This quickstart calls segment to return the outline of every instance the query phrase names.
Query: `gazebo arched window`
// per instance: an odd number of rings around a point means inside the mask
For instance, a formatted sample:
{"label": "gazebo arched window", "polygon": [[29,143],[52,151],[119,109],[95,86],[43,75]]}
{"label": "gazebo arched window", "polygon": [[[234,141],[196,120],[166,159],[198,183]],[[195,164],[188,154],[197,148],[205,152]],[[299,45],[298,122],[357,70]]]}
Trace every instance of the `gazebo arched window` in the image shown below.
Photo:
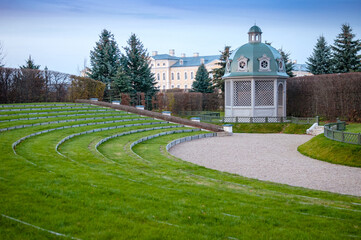
{"label": "gazebo arched window", "polygon": [[283,89],[283,85],[281,82],[278,86],[278,106],[283,106],[283,93],[284,93]]}

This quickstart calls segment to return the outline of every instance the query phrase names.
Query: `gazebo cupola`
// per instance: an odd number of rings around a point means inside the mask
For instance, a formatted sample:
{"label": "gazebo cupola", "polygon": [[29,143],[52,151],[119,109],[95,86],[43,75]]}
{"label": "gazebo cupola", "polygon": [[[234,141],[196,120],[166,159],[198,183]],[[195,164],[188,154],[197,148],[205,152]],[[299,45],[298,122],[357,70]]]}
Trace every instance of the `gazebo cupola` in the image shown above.
{"label": "gazebo cupola", "polygon": [[255,25],[250,28],[248,33],[249,37],[249,43],[259,43],[261,42],[261,38],[262,32],[260,28],[257,26]]}
{"label": "gazebo cupola", "polygon": [[284,60],[281,55],[276,49],[269,45],[261,42],[262,31],[258,26],[254,25],[248,30],[249,42],[236,49],[233,52],[227,60],[225,73],[223,77],[225,81],[225,117],[269,117],[286,116],[286,80],[288,77],[285,70]]}

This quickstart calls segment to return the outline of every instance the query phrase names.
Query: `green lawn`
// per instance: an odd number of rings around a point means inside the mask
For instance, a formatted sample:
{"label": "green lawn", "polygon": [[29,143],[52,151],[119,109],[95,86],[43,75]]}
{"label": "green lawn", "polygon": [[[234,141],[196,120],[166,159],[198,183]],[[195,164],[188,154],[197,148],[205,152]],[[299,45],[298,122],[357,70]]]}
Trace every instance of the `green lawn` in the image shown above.
{"label": "green lawn", "polygon": [[[236,133],[276,133],[297,134],[306,134],[306,130],[311,126],[310,124],[300,125],[302,124],[284,123],[231,123],[232,126],[233,124],[233,132]],[[220,126],[224,125],[224,123],[217,123],[217,125],[221,125]]]}
{"label": "green lawn", "polygon": [[[0,132],[0,234],[2,239],[195,239],[361,239],[361,197],[349,196],[318,191],[250,179],[236,175],[208,169],[177,159],[166,152],[165,145],[175,139],[200,133],[201,132],[180,133],[158,137],[141,143],[130,149],[131,143],[145,136],[149,136],[170,129],[152,130],[131,134],[109,140],[100,146],[97,153],[95,146],[100,140],[121,132],[150,127],[146,126],[127,127],[96,132],[72,138],[60,145],[59,150],[66,158],[55,152],[55,145],[62,139],[72,134],[98,128],[117,126],[124,124],[147,122],[139,121],[115,123],[79,127],[53,131],[32,137],[19,144],[16,148],[17,156],[13,151],[11,145],[20,138],[45,129],[80,124],[73,122],[32,127]],[[295,132],[299,131],[298,126],[283,125],[279,128],[272,125],[266,128]],[[167,126],[173,124],[167,123],[153,126]]]}
{"label": "green lawn", "polygon": [[345,130],[346,132],[361,133],[361,123],[351,123],[346,126],[346,130]]}
{"label": "green lawn", "polygon": [[356,145],[345,143],[343,143],[326,138],[322,133],[302,145],[298,147],[298,151],[305,155],[316,159],[325,161],[333,163],[356,167],[361,167],[361,145]]}

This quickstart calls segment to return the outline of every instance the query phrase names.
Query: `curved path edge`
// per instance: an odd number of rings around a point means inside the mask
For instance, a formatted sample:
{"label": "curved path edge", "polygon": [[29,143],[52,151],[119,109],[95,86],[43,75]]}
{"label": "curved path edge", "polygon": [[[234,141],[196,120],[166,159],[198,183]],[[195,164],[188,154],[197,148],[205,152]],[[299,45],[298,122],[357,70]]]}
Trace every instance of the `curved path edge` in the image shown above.
{"label": "curved path edge", "polygon": [[350,195],[361,196],[361,168],[338,165],[310,158],[303,155],[297,151],[297,147],[312,138],[312,136],[306,135],[280,134],[245,134],[235,134],[229,137],[225,137],[207,138],[179,144],[169,150],[170,154],[182,159],[208,168],[241,175],[242,176],[256,179],[312,189]]}

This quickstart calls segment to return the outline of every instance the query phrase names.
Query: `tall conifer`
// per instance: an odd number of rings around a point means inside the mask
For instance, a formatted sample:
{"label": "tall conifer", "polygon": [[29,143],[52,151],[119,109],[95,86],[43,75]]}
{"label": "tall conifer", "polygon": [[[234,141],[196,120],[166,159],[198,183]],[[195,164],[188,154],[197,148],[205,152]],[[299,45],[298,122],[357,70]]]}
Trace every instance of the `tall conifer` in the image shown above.
{"label": "tall conifer", "polygon": [[324,37],[325,36],[320,36],[317,41],[316,45],[311,56],[308,58],[308,62],[306,62],[308,69],[311,73],[316,75],[319,74],[325,74],[332,73],[332,68],[333,68],[332,64],[331,53],[331,47],[327,45],[327,43]]}
{"label": "tall conifer", "polygon": [[131,82],[131,85],[134,92],[141,92],[145,93],[150,96],[154,94],[158,90],[155,86],[156,82],[149,63],[149,56],[141,41],[137,37],[135,34],[132,34],[127,42],[129,46],[124,47],[125,53],[121,56],[122,71],[124,71],[124,74],[128,76]]}
{"label": "tall conifer", "polygon": [[359,39],[354,40],[355,34],[352,33],[352,29],[349,24],[342,24],[341,29],[342,32],[337,36],[332,47],[334,64],[334,72],[339,73],[343,73],[353,71],[360,71],[360,55],[358,55],[358,51],[360,51],[361,47]]}
{"label": "tall conifer", "polygon": [[209,77],[209,74],[203,63],[198,69],[196,75],[195,80],[192,85],[192,91],[197,92],[205,93],[209,93],[213,92],[213,88],[211,80]]}
{"label": "tall conifer", "polygon": [[221,89],[222,92],[224,92],[224,81],[222,78],[225,73],[226,62],[231,53],[230,50],[230,46],[225,46],[225,47],[223,51],[221,51],[220,62],[217,63],[217,65],[221,67],[217,68],[216,68],[212,70],[213,77],[213,81],[215,85],[215,88]]}
{"label": "tall conifer", "polygon": [[282,48],[280,49],[279,50],[279,51],[283,60],[284,60],[286,72],[290,77],[294,77],[294,75],[292,71],[293,71],[293,67],[294,63],[292,63],[292,62],[289,57],[290,57],[290,53],[285,53],[285,52]]}
{"label": "tall conifer", "polygon": [[26,64],[22,66],[20,66],[20,69],[37,69],[37,71],[40,67],[40,65],[36,65],[34,62],[34,61],[31,57],[31,55],[28,56],[30,57],[26,60]]}
{"label": "tall conifer", "polygon": [[89,77],[93,78],[93,79],[101,81],[105,83],[110,84],[117,71],[120,64],[119,61],[120,56],[120,52],[116,42],[114,39],[114,35],[108,30],[104,29],[101,33],[99,37],[101,38],[97,41],[93,51],[90,52],[90,65],[91,63],[90,73],[88,73]]}

